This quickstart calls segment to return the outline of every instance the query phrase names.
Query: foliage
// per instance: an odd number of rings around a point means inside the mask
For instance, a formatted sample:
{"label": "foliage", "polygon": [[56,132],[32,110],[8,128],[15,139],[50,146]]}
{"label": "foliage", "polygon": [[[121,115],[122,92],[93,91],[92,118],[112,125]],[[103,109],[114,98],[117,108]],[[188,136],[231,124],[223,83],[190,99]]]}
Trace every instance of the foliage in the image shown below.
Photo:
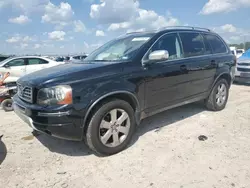
{"label": "foliage", "polygon": [[233,46],[240,49],[244,49],[245,46],[245,50],[246,50],[250,49],[250,42],[246,42],[244,46],[244,43],[236,44],[229,44],[229,46]]}

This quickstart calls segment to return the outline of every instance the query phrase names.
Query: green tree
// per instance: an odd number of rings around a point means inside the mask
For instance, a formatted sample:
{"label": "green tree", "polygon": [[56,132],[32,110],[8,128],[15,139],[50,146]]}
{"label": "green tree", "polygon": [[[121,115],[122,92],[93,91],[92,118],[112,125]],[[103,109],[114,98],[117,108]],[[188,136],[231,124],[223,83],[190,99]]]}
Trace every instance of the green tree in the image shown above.
{"label": "green tree", "polygon": [[229,44],[230,47],[233,47],[231,46],[241,49],[245,49],[246,50],[250,49],[250,42],[246,42],[244,45],[244,43],[236,44]]}
{"label": "green tree", "polygon": [[246,42],[245,45],[245,50],[246,50],[250,49],[250,42]]}

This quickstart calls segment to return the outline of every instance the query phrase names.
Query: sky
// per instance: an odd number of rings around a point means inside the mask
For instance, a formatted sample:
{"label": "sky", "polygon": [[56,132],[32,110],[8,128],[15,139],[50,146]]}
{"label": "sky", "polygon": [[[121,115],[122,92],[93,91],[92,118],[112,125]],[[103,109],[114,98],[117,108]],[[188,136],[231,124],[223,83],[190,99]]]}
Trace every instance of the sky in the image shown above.
{"label": "sky", "polygon": [[127,32],[157,29],[167,26],[193,26],[209,28],[220,34],[228,43],[239,43],[245,41],[250,41],[250,0],[173,0],[73,0],[0,0],[0,54],[62,54],[89,53],[106,42],[118,36]]}

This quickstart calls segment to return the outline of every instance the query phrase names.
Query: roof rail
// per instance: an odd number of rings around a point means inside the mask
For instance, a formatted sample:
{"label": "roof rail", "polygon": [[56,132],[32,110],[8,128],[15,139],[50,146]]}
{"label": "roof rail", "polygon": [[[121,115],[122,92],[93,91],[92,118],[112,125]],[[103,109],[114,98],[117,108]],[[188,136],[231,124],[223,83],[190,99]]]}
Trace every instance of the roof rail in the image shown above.
{"label": "roof rail", "polygon": [[145,32],[143,31],[136,31],[132,32],[126,32],[126,34],[135,34]]}
{"label": "roof rail", "polygon": [[187,26],[166,26],[168,27],[164,27],[159,29],[160,31],[173,28],[178,28],[189,29],[196,30],[194,29],[201,30],[211,32],[211,30],[206,28],[199,27]]}
{"label": "roof rail", "polygon": [[137,31],[127,32],[126,35],[131,34],[145,33],[157,32],[157,30],[144,30],[140,31]]}

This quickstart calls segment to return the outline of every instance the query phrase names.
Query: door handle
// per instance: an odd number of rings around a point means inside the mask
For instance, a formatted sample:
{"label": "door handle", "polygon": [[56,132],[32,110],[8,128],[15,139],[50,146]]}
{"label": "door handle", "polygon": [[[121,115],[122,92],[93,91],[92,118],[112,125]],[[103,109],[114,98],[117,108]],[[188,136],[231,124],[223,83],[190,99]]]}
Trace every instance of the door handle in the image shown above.
{"label": "door handle", "polygon": [[211,60],[211,64],[212,66],[216,66],[216,61],[215,60]]}
{"label": "door handle", "polygon": [[187,71],[187,66],[185,65],[181,65],[180,68],[181,71]]}

